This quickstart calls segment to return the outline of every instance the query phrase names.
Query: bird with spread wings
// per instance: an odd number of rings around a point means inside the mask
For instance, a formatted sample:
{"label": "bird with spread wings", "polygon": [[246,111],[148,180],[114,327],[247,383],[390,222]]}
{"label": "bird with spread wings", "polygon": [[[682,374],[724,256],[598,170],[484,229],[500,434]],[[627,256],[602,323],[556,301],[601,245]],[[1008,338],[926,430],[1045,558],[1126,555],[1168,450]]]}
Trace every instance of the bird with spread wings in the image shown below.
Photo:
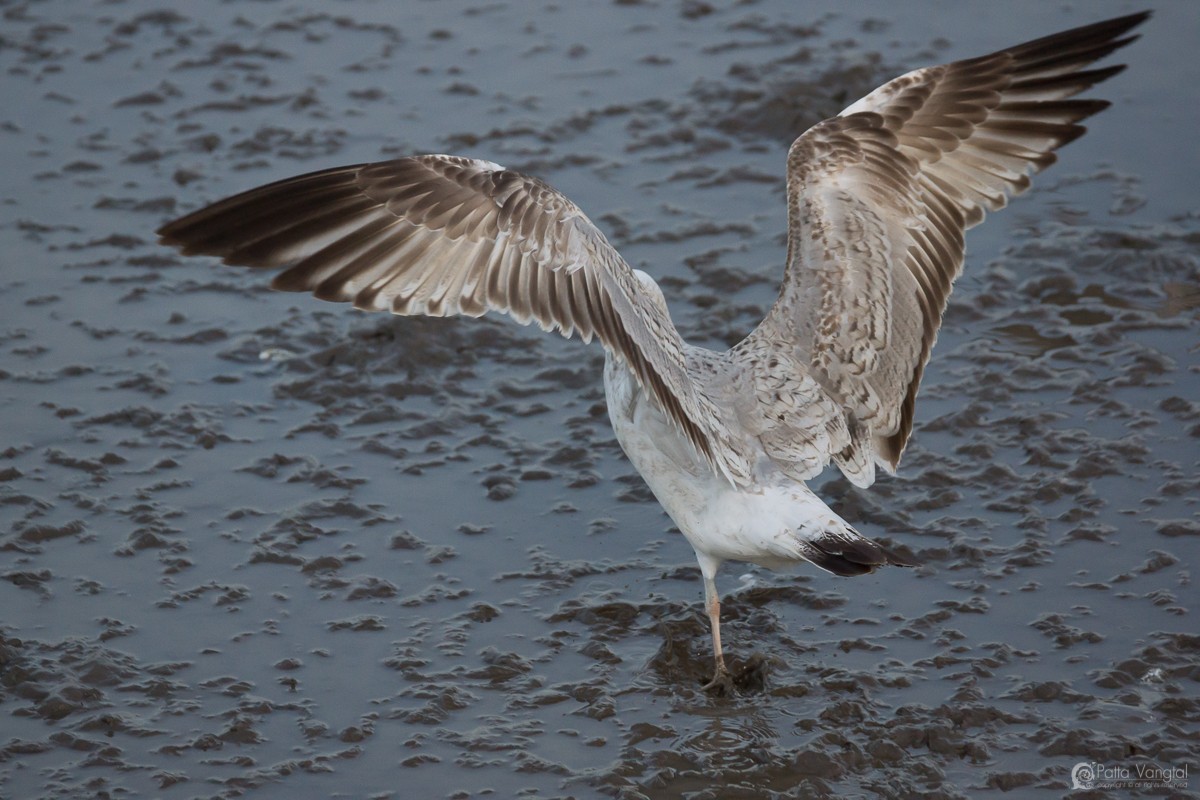
{"label": "bird with spread wings", "polygon": [[913,428],[915,398],[954,281],[963,269],[965,231],[1030,186],[1030,176],[1054,162],[1056,149],[1085,133],[1081,122],[1109,104],[1076,96],[1124,68],[1090,66],[1136,38],[1128,33],[1150,15],[1140,13],[1069,30],[984,56],[916,70],[894,79],[797,138],[786,155],[788,251],[780,294],[758,328],[723,353],[686,344],[672,322],[664,297],[652,277],[630,267],[577,206],[546,183],[484,160],[431,154],[328,169],[266,185],[209,205],[160,228],[160,239],[185,253],[218,256],[227,264],[277,269],[273,287],[401,315],[476,316],[492,311],[605,346],[604,380],[610,418],[623,449],[695,551],[702,573],[715,657],[711,690],[728,691],[734,683],[722,654],[715,572],[726,559],[777,567],[805,560],[836,575],[861,575],[883,565],[914,563],[857,532],[804,485],[832,461],[855,486],[870,487],[878,469],[895,472]]}

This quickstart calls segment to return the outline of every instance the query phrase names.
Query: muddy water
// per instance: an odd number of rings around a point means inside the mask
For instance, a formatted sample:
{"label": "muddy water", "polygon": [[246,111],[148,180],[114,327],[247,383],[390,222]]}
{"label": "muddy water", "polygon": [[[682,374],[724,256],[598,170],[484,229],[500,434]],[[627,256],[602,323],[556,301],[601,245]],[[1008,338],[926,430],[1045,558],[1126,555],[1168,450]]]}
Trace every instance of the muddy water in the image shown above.
{"label": "muddy water", "polygon": [[[898,72],[1136,9],[1122,2],[905,6],[791,2],[555,4],[130,2],[0,4],[0,288],[0,797],[540,797],[1063,796],[1075,763],[1186,768],[1195,793],[1200,649],[1197,622],[1200,227],[1194,188],[1198,30],[1188,3],[1163,7],[1123,58],[1133,66],[1102,90],[1115,103],[1028,196],[970,236],[970,259],[923,386],[916,433],[900,476],[860,492],[830,473],[820,492],[859,528],[917,556],[927,566],[842,581],[809,569],[781,575],[733,564],[723,570],[725,639],[736,660],[765,658],[769,677],[762,690],[719,701],[699,692],[711,651],[692,554],[620,453],[604,416],[599,352],[497,320],[397,320],[267,291],[263,278],[156,247],[155,226],[208,200],[303,170],[412,152],[464,152],[542,175],[576,199],[633,262],[659,277],[684,335],[717,348],[747,333],[775,294],[782,256],[782,153],[796,133]],[[1159,784],[1073,796],[1187,795]]]}

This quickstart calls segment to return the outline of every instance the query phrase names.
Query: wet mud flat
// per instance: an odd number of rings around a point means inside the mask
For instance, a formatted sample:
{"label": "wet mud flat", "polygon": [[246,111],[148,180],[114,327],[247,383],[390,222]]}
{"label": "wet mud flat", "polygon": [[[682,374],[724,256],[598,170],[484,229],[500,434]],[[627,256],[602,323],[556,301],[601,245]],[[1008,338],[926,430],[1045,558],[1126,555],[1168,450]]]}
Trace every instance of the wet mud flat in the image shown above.
{"label": "wet mud flat", "polygon": [[711,648],[692,554],[621,454],[606,420],[598,351],[497,320],[394,319],[266,290],[267,277],[180,257],[155,245],[152,231],[167,218],[243,188],[311,169],[414,152],[461,152],[540,175],[576,199],[632,263],[659,278],[683,335],[716,348],[751,330],[776,293],[783,256],[783,155],[793,136],[899,72],[1138,9],[1110,1],[1067,10],[1022,3],[999,9],[861,6],[761,3],[482,4],[289,3],[34,3],[0,6],[0,151],[7,168],[0,199],[0,797],[569,797],[670,798],[1064,796],[1076,764],[1187,769],[1189,783],[1075,791],[1071,797],[1189,797],[1197,791],[1200,654],[1195,567],[1200,549],[1200,221],[1194,192],[1196,108],[1178,101],[1198,83],[1194,28],[1186,5],[1164,7],[1120,58],[1132,66],[1098,93],[1115,102],[1024,198],[968,236],[968,261],[922,387],[914,439],[899,475],[862,492],[829,473],[818,490],[857,528],[913,555],[925,566],[843,581],[810,569],[778,574],[731,563],[720,574],[726,645],[736,660],[763,659],[766,684],[727,700],[703,695]]}

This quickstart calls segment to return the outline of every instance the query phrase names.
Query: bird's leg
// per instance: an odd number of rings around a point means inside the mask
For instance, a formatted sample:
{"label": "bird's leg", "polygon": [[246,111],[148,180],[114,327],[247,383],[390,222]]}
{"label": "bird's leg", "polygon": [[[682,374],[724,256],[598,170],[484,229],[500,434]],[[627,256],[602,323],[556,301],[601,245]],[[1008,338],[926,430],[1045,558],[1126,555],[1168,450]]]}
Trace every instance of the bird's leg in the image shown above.
{"label": "bird's leg", "polygon": [[705,691],[724,696],[732,693],[733,682],[724,660],[720,632],[720,604],[715,582],[715,574],[718,564],[706,563],[707,559],[699,558],[704,584],[706,610],[710,621],[715,661],[715,673],[712,679],[702,687]]}

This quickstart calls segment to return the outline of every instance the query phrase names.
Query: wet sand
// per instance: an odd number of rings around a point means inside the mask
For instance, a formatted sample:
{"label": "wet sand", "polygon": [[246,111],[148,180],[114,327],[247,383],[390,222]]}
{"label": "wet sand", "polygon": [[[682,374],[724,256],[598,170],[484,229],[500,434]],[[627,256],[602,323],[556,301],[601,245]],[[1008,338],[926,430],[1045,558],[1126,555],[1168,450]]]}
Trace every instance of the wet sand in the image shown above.
{"label": "wet sand", "polygon": [[727,700],[703,694],[711,647],[693,555],[618,449],[604,410],[600,350],[496,320],[397,319],[267,290],[265,276],[179,256],[156,245],[152,230],[167,219],[236,191],[307,170],[416,152],[467,153],[542,176],[576,200],[632,263],[659,278],[683,335],[714,348],[741,339],[775,297],[783,256],[783,154],[794,136],[890,77],[917,66],[968,56],[1141,7],[1107,0],[1065,10],[1036,3],[895,8],[894,4],[686,3],[508,4],[388,3],[34,3],[0,8],[2,322],[0,333],[0,797],[562,797],[671,798],[1064,796],[1076,763],[1187,768],[1190,786],[1077,791],[1071,797],[1195,796],[1200,645],[1193,575],[1200,551],[1200,216],[1194,187],[1198,35],[1189,4],[1167,4],[1119,58],[1131,67],[1096,93],[1115,102],[1024,198],[968,235],[968,261],[922,387],[915,435],[899,475],[861,492],[830,471],[815,485],[844,518],[925,564],[849,580],[806,569],[780,574],[730,563],[721,573],[725,642],[735,661],[765,660],[766,685]]}

